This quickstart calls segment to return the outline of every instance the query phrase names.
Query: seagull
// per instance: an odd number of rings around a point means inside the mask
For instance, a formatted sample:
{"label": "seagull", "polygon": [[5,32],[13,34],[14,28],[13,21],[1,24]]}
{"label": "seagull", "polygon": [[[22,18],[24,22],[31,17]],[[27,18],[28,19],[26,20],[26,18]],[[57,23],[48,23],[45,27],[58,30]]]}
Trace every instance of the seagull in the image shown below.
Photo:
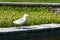
{"label": "seagull", "polygon": [[20,19],[13,21],[14,24],[18,24],[21,25],[25,23],[26,21],[26,17],[30,15],[27,14],[23,14],[25,15]]}

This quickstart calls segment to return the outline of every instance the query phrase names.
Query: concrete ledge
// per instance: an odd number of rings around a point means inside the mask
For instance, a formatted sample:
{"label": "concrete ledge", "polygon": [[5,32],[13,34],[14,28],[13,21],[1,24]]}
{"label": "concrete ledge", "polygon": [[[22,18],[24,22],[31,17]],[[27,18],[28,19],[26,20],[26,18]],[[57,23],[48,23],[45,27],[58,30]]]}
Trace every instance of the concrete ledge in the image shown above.
{"label": "concrete ledge", "polygon": [[[13,39],[18,40],[26,40],[34,38],[34,40],[39,38],[43,40],[46,39],[46,40],[49,39],[47,40],[51,39],[55,39],[57,36],[58,38],[57,39],[60,39],[60,24],[41,24],[43,25],[38,25],[28,26],[27,25],[28,29],[25,29],[26,27],[27,26],[22,26],[21,25],[22,29],[20,27],[16,27],[6,28],[0,28],[0,40],[15,40]],[[28,28],[33,28],[31,29]]]}
{"label": "concrete ledge", "polygon": [[46,3],[34,2],[0,2],[0,5],[39,5],[50,6],[60,6],[60,3]]}
{"label": "concrete ledge", "polygon": [[1,28],[0,27],[0,32],[10,32],[19,31],[23,31],[36,30],[47,29],[60,28],[60,24],[40,24],[42,25],[37,25],[25,26],[13,27]]}

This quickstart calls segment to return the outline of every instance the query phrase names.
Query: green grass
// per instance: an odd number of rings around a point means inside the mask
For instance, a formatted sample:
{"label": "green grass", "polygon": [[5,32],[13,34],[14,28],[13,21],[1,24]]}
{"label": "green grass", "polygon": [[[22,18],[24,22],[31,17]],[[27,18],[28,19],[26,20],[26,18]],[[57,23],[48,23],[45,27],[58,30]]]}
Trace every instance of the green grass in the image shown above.
{"label": "green grass", "polygon": [[12,23],[13,21],[18,19],[22,17],[25,13],[29,14],[29,17],[27,17],[26,24],[27,25],[35,25],[39,24],[52,23],[60,23],[60,14],[54,14],[49,12],[46,7],[27,7],[15,6],[0,6],[0,27],[9,27],[18,26]]}
{"label": "green grass", "polygon": [[60,0],[0,0],[0,2],[58,2],[59,4]]}

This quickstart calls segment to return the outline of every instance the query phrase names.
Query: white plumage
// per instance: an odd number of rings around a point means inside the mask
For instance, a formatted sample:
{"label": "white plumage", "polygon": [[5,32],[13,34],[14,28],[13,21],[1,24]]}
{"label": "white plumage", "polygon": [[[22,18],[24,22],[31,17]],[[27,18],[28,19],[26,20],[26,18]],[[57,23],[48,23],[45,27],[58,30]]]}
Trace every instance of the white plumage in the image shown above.
{"label": "white plumage", "polygon": [[20,19],[13,21],[14,24],[18,24],[21,25],[25,23],[26,22],[26,18],[28,15],[29,14],[24,14],[24,16]]}

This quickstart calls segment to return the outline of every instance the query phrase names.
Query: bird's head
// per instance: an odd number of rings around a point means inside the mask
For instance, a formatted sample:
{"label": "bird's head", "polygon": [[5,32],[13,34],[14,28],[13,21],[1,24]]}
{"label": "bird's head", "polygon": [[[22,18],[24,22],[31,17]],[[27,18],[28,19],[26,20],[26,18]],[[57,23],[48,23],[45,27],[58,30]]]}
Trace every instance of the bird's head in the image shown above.
{"label": "bird's head", "polygon": [[28,14],[24,14],[24,16],[30,16]]}

